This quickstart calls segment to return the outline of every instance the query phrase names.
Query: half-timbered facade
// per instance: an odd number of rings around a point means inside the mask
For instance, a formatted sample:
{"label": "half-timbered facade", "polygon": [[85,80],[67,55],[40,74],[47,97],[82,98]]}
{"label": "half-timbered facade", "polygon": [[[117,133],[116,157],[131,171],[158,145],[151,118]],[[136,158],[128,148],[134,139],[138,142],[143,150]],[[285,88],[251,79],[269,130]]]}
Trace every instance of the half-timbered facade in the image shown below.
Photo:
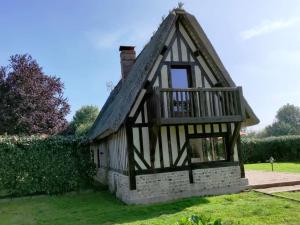
{"label": "half-timbered facade", "polygon": [[117,197],[128,203],[141,203],[156,202],[197,195],[205,195],[237,192],[245,188],[247,181],[244,177],[244,170],[240,150],[240,127],[257,124],[259,121],[243,96],[242,88],[235,85],[194,16],[181,9],[175,9],[164,20],[149,42],[136,58],[133,46],[120,46],[122,78],[109,96],[89,134],[89,138],[98,172],[96,178],[101,182],[107,184],[112,192],[116,193]]}

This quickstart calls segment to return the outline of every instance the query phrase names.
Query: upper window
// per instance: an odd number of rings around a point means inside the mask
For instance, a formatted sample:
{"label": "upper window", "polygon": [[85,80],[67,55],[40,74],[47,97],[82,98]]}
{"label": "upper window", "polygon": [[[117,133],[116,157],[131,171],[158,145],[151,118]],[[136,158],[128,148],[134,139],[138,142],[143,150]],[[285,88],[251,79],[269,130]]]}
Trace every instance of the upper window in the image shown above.
{"label": "upper window", "polygon": [[172,88],[187,88],[191,87],[191,81],[190,77],[189,68],[187,67],[171,67],[171,82]]}

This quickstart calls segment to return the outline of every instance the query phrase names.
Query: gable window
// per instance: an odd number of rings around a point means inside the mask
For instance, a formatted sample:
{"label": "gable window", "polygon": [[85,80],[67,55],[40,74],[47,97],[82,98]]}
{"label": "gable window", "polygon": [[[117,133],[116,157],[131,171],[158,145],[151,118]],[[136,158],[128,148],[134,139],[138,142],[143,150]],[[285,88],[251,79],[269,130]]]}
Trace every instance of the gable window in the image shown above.
{"label": "gable window", "polygon": [[190,73],[190,69],[189,67],[173,66],[171,68],[171,87],[174,88],[188,88],[192,86],[191,83]]}
{"label": "gable window", "polygon": [[192,156],[192,163],[210,162],[215,161],[225,161],[227,153],[226,152],[225,142],[225,138],[220,136],[221,137],[209,137],[193,138],[189,139],[191,148]]}
{"label": "gable window", "polygon": [[189,116],[190,112],[189,108],[190,100],[189,93],[180,89],[186,89],[192,87],[192,83],[191,76],[190,67],[188,66],[172,66],[170,70],[170,79],[171,83],[170,85],[174,90],[172,95],[173,103],[172,108],[172,112],[175,117],[185,116]]}

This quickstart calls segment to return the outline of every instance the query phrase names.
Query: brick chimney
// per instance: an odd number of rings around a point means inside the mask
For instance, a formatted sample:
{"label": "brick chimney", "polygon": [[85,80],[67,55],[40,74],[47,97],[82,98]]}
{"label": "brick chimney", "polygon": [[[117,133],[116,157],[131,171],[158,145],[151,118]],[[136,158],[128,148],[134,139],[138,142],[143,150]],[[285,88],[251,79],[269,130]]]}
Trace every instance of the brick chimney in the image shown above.
{"label": "brick chimney", "polygon": [[122,80],[124,81],[129,73],[132,67],[135,62],[136,57],[136,53],[134,49],[136,47],[132,46],[120,46],[119,48],[120,54],[121,72],[122,76]]}

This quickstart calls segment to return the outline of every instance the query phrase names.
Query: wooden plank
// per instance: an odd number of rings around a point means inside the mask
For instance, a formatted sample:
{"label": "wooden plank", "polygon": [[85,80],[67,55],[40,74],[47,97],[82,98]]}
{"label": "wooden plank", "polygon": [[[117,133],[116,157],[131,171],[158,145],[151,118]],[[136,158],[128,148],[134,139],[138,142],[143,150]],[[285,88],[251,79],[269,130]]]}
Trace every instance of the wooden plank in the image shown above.
{"label": "wooden plank", "polygon": [[[192,166],[191,166],[192,164],[191,159],[192,155],[191,148],[188,137],[188,127],[189,126],[185,125],[185,134],[187,146],[187,160],[189,168],[189,179],[190,183],[194,183],[193,175],[192,170]],[[183,165],[185,164],[184,162]]]}
{"label": "wooden plank", "polygon": [[[211,168],[226,167],[237,166],[239,165],[238,162],[232,162],[220,161],[216,161],[214,162],[209,162],[193,163],[192,165],[192,169],[198,169]],[[189,170],[189,166],[180,166],[182,167],[177,167],[161,168],[153,169],[138,171],[136,172],[138,176],[139,175],[149,174],[158,173],[162,173],[180,171]]]}
{"label": "wooden plank", "polygon": [[169,158],[170,166],[173,167],[173,157],[172,150],[171,139],[170,130],[170,126],[167,126],[167,136],[168,146]]}
{"label": "wooden plank", "polygon": [[159,151],[160,163],[160,167],[163,168],[164,168],[164,164],[163,153],[162,143],[161,132],[161,127],[158,127],[158,141]]}
{"label": "wooden plank", "polygon": [[161,129],[162,146],[162,150],[164,163],[164,167],[169,167],[170,165],[170,160],[168,148],[168,141],[167,132],[167,128],[166,126],[162,126]]}
{"label": "wooden plank", "polygon": [[211,87],[207,88],[161,88],[161,91],[166,92],[171,91],[169,92],[180,91],[178,92],[184,91],[182,92],[188,91],[186,92],[193,91],[208,91],[213,92],[211,91],[215,92],[219,91],[224,92],[232,92],[237,91],[237,88],[235,87],[221,87],[223,88],[215,87]]}
{"label": "wooden plank", "polygon": [[185,117],[167,118],[161,118],[160,123],[160,124],[164,125],[163,124],[167,125],[168,124],[172,125],[179,124],[185,124],[204,123],[219,123],[234,122],[238,122],[242,121],[242,120],[241,116],[230,116],[212,117],[207,116],[205,117]]}
{"label": "wooden plank", "polygon": [[237,150],[238,152],[239,164],[241,172],[241,178],[245,178],[245,171],[244,167],[243,158],[241,151],[242,151],[241,146],[241,141],[240,134],[237,139]]}
{"label": "wooden plank", "polygon": [[230,143],[232,136],[231,124],[229,123],[226,124],[226,129],[227,133],[225,134],[227,134],[225,140],[226,149],[227,157],[227,161],[233,161],[231,160],[232,158],[230,150]]}
{"label": "wooden plank", "polygon": [[126,130],[127,144],[128,158],[129,174],[130,190],[135,190],[136,188],[136,182],[135,165],[134,156],[133,141],[133,137],[132,133],[131,122],[127,121],[126,124]]}
{"label": "wooden plank", "polygon": [[243,97],[242,87],[238,87],[239,99],[240,100],[236,102],[240,105],[237,106],[239,106],[241,111],[240,112],[241,115],[243,120],[244,120],[246,119],[245,110],[244,98]]}

